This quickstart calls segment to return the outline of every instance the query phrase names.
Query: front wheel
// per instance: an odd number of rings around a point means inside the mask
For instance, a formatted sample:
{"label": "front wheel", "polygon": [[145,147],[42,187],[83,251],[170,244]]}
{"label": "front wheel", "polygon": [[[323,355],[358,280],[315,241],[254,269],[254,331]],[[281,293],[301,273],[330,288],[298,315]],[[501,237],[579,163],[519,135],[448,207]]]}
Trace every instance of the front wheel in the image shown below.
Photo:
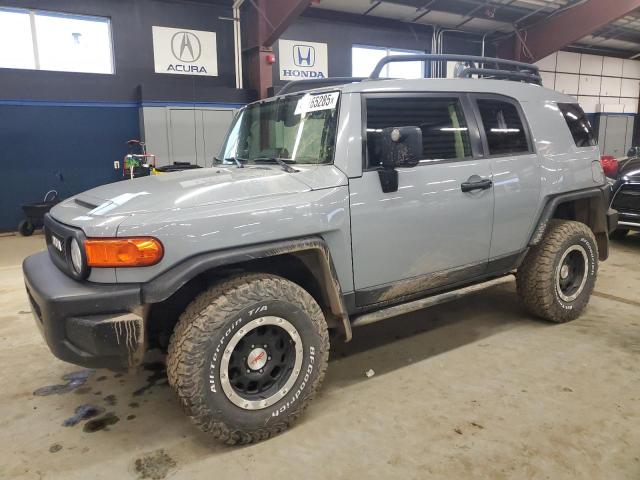
{"label": "front wheel", "polygon": [[239,276],[223,282],[198,296],[182,314],[170,341],[167,364],[169,382],[177,394],[187,414],[201,430],[229,444],[250,443],[268,438],[286,429],[297,419],[319,388],[327,366],[329,344],[327,327],[322,311],[311,295],[298,285],[275,275],[250,274]]}
{"label": "front wheel", "polygon": [[588,226],[580,222],[561,220],[550,220],[546,233],[539,244],[531,248],[517,272],[516,277],[518,294],[526,309],[535,315],[547,320],[559,323],[570,321],[578,317],[586,306],[594,289],[598,266],[598,251],[594,235]]}

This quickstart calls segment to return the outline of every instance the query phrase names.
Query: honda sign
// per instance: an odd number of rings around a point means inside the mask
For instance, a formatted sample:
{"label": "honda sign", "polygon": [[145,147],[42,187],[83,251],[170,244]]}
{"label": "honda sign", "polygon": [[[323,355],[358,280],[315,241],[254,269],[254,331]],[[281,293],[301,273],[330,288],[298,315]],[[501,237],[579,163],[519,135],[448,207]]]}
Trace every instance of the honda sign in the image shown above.
{"label": "honda sign", "polygon": [[324,78],[328,77],[328,65],[327,44],[301,41],[283,40],[279,40],[278,53],[280,71],[279,76],[280,80],[294,80]]}

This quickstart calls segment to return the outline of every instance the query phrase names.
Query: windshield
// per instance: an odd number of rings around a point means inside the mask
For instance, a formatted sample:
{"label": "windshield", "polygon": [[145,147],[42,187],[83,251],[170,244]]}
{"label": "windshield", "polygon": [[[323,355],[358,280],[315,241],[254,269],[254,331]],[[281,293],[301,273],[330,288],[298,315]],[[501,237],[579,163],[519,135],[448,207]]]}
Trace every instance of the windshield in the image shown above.
{"label": "windshield", "polygon": [[330,92],[316,95],[304,94],[289,96],[266,102],[256,103],[248,106],[240,111],[233,123],[221,151],[219,161],[231,164],[237,161],[244,163],[271,161],[279,159],[288,163],[311,164],[327,164],[333,161],[336,132],[339,92]]}

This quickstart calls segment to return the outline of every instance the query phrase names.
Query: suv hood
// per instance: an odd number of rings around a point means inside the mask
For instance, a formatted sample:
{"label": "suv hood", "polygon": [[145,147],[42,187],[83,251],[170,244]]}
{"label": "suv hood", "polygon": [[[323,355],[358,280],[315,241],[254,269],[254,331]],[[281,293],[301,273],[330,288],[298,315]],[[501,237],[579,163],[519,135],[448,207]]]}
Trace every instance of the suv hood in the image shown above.
{"label": "suv hood", "polygon": [[139,213],[147,213],[238,201],[254,198],[303,192],[312,190],[314,176],[312,172],[319,167],[299,168],[299,173],[287,173],[276,166],[261,166],[204,168],[164,174],[117,182],[92,189],[70,198],[52,208],[52,215],[61,222],[69,224],[86,224],[91,218],[100,217],[124,216]]}

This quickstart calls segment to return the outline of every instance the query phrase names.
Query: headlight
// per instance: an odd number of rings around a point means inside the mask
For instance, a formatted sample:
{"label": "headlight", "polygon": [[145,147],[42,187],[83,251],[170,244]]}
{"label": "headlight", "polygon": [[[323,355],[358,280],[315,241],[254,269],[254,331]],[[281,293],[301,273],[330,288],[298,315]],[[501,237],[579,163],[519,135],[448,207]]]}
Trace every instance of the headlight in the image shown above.
{"label": "headlight", "polygon": [[126,237],[122,238],[90,238],[85,241],[84,245],[86,253],[87,265],[91,267],[139,267],[155,265],[162,259],[164,252],[162,244],[158,239],[151,237]]}
{"label": "headlight", "polygon": [[81,273],[83,269],[83,265],[81,248],[77,240],[75,238],[71,240],[70,248],[71,262],[74,269],[77,274]]}

